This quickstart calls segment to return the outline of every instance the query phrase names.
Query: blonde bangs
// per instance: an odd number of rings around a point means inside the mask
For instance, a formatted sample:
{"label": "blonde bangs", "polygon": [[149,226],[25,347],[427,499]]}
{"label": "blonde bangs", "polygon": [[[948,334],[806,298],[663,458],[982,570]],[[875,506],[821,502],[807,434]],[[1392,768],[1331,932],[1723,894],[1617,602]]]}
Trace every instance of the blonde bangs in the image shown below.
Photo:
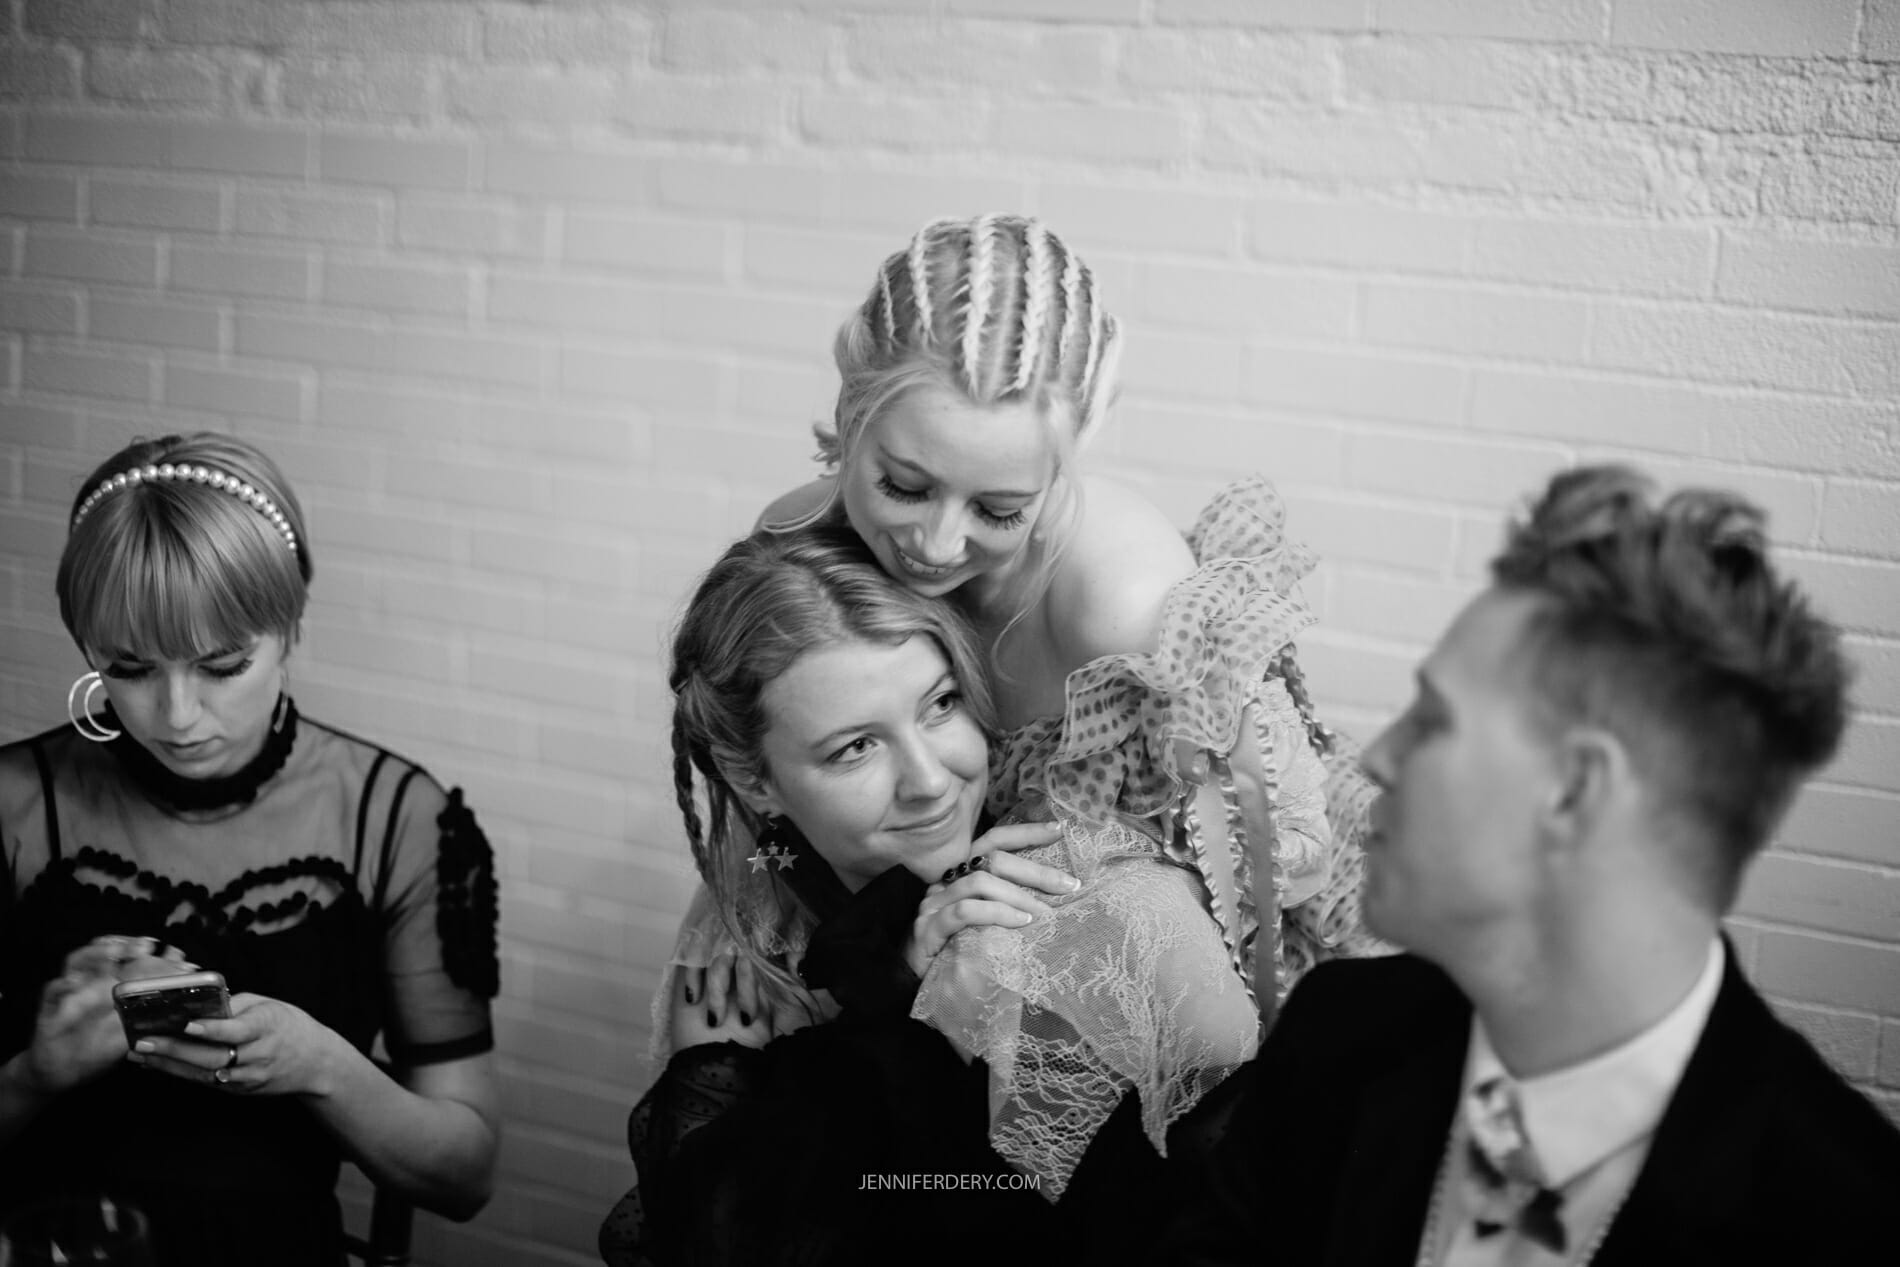
{"label": "blonde bangs", "polygon": [[290,641],[302,614],[306,592],[294,557],[274,528],[251,508],[233,500],[227,503],[174,496],[150,488],[126,493],[103,504],[69,546],[61,567],[60,590],[66,623],[78,643],[103,655],[128,654],[144,659],[193,660],[249,644],[263,634],[276,633]]}

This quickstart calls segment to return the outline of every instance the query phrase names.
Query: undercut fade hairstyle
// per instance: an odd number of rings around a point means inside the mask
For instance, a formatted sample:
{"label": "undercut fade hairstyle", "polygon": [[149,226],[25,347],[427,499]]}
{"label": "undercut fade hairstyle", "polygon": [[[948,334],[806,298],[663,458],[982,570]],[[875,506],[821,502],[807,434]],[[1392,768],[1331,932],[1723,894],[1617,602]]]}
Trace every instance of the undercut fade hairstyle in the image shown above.
{"label": "undercut fade hairstyle", "polygon": [[1746,863],[1768,840],[1805,778],[1832,758],[1845,728],[1849,674],[1836,631],[1769,562],[1762,511],[1735,493],[1687,488],[1660,499],[1652,482],[1625,466],[1605,465],[1562,472],[1512,529],[1491,570],[1497,585],[1540,597],[1517,655],[1548,725],[1599,725],[1628,748],[1681,850],[1688,876],[1725,911],[1732,904]]}
{"label": "undercut fade hairstyle", "polygon": [[[785,532],[760,532],[731,546],[700,582],[673,636],[669,683],[675,702],[672,732],[675,789],[693,859],[722,920],[741,950],[785,998],[811,1005],[809,993],[787,965],[786,953],[805,947],[816,921],[773,868],[761,871],[748,864],[767,825],[742,796],[760,789],[768,776],[762,742],[770,726],[765,699],[766,688],[808,652],[860,642],[893,648],[919,635],[930,638],[945,656],[971,715],[989,738],[995,735],[995,715],[973,632],[950,603],[912,593],[882,571],[868,547],[844,524],[827,522]],[[704,785],[705,813],[695,792],[695,774]]]}
{"label": "undercut fade hairstyle", "polygon": [[[136,441],[101,463],[79,487],[68,523],[76,517],[60,559],[55,583],[63,622],[83,653],[195,660],[276,633],[290,646],[297,634],[313,572],[304,517],[292,487],[268,456],[245,442],[214,432]],[[128,472],[163,465],[206,467],[242,482],[273,503],[294,536],[294,547],[268,515],[231,491],[188,478],[140,480],[105,494],[80,514],[87,501],[103,485]]]}
{"label": "undercut fade hairstyle", "polygon": [[[1079,514],[1079,488],[1071,474],[1076,456],[1096,434],[1119,389],[1120,325],[1104,308],[1095,274],[1059,237],[1033,218],[990,213],[970,220],[938,219],[923,226],[908,247],[886,258],[866,299],[835,335],[834,358],[842,380],[832,422],[815,427],[821,461],[832,471],[851,460],[870,422],[906,393],[926,383],[948,389],[980,408],[1031,403],[1047,428],[1057,468],[1038,521],[1039,555],[1017,604],[1020,613],[1044,589]],[[809,518],[836,515],[841,494],[834,488],[832,501]]]}

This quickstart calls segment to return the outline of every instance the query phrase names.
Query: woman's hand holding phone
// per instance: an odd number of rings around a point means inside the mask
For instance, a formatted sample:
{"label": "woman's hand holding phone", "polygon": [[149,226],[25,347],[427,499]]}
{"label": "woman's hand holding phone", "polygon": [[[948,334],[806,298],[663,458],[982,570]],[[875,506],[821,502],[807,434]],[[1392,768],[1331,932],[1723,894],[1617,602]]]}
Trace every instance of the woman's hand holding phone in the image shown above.
{"label": "woman's hand holding phone", "polygon": [[72,952],[64,962],[62,974],[44,986],[31,1044],[27,1048],[25,1068],[31,1086],[44,1094],[57,1094],[103,1074],[126,1056],[128,1045],[113,1002],[112,990],[120,981],[178,973],[190,967],[175,948],[162,947],[153,938],[100,937]]}
{"label": "woman's hand holding phone", "polygon": [[229,1019],[194,1019],[179,1035],[142,1037],[134,1045],[129,1059],[153,1070],[241,1093],[327,1095],[332,1088],[339,1046],[348,1046],[338,1034],[291,1004],[254,994],[231,995]]}

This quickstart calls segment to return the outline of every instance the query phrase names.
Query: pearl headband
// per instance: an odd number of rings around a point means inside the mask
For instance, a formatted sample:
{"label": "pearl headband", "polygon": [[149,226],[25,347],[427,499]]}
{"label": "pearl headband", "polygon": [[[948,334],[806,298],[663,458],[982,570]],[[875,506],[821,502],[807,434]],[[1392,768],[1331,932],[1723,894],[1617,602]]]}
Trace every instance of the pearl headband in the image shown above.
{"label": "pearl headband", "polygon": [[269,497],[238,477],[204,466],[166,463],[135,468],[106,479],[79,505],[72,518],[71,529],[76,530],[94,507],[104,499],[125,488],[143,483],[190,481],[207,485],[241,499],[266,518],[284,539],[294,555],[298,552],[297,537],[287,518]]}

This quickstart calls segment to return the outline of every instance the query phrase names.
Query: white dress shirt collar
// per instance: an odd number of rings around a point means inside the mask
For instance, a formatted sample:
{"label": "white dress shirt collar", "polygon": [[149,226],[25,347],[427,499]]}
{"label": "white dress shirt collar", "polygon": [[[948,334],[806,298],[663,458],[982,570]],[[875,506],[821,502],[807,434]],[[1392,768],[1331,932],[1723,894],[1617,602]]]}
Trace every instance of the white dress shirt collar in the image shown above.
{"label": "white dress shirt collar", "polygon": [[[1571,1181],[1654,1131],[1703,1031],[1717,995],[1725,961],[1723,942],[1714,938],[1702,974],[1679,1003],[1653,1025],[1612,1050],[1569,1067],[1517,1082],[1525,1133],[1550,1187],[1561,1191]],[[1467,1094],[1476,1083],[1506,1071],[1480,1021],[1475,1015],[1463,1087]]]}

